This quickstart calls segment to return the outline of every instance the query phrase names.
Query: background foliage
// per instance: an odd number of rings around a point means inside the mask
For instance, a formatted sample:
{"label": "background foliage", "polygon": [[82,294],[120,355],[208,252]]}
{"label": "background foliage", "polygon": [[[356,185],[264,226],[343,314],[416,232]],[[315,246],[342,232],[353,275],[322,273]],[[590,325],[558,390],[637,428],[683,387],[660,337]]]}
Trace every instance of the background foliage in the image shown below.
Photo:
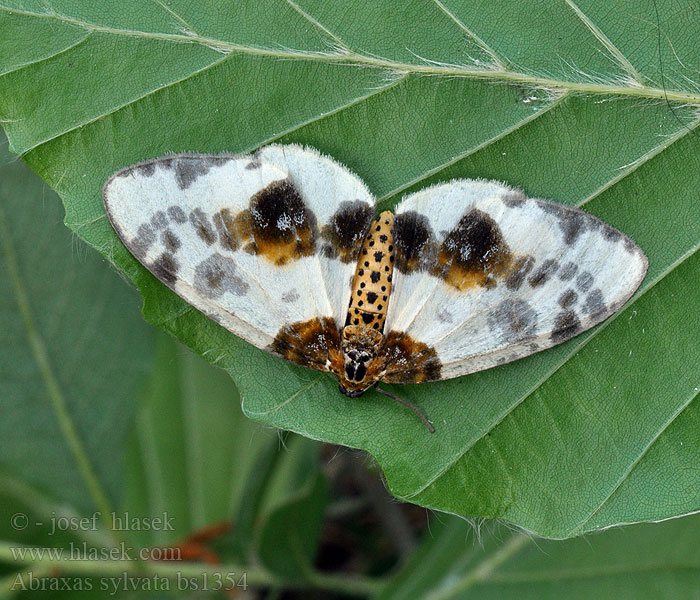
{"label": "background foliage", "polygon": [[[464,515],[500,518],[542,535],[559,538],[615,524],[665,518],[698,510],[698,372],[698,243],[700,236],[698,125],[698,7],[690,1],[622,2],[537,3],[495,2],[477,10],[471,1],[372,3],[242,1],[236,5],[142,2],[106,4],[2,0],[0,7],[0,119],[12,146],[62,197],[68,226],[139,287],[147,321],[174,335],[234,377],[246,416],[314,438],[368,450],[381,465],[392,493],[411,502]],[[651,260],[647,278],[628,308],[596,329],[554,349],[502,367],[449,382],[394,389],[426,410],[439,432],[431,437],[406,410],[377,395],[353,402],[339,396],[332,378],[286,364],[235,339],[165,289],[123,249],[107,222],[100,200],[101,185],[114,170],[143,159],[180,151],[243,152],[272,141],[308,143],[344,162],[366,181],[385,209],[406,192],[457,176],[501,179],[532,194],[583,207],[634,237]],[[270,481],[254,483],[259,461],[277,461],[264,432],[255,434],[261,457],[230,463],[251,424],[237,414],[227,382],[210,391],[201,364],[161,339],[146,401],[137,399],[138,377],[148,370],[153,340],[133,311],[136,303],[117,277],[109,277],[91,255],[60,254],[55,231],[39,234],[41,224],[55,224],[61,216],[38,188],[22,189],[24,176],[3,175],[2,341],[18,351],[2,355],[2,403],[2,462],[11,490],[30,485],[80,511],[128,501],[145,512],[175,502],[181,534],[238,510],[241,494],[262,493]],[[314,477],[296,479],[290,466],[286,489],[320,498]],[[134,461],[113,466],[128,434]],[[268,556],[264,566],[287,575],[300,566],[279,566]],[[249,535],[254,518],[240,507]],[[671,523],[647,531],[672,531]],[[129,434],[136,405],[142,407]]]}

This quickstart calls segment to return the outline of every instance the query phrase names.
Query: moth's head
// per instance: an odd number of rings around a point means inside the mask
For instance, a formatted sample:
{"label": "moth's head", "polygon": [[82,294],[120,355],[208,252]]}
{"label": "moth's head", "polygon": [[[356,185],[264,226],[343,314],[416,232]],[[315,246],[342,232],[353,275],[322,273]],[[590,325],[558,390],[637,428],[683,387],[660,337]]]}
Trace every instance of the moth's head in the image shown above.
{"label": "moth's head", "polygon": [[337,374],[339,378],[339,391],[348,397],[358,397],[377,382],[378,378],[375,366],[379,347],[383,339],[382,332],[361,326],[349,325],[342,330],[341,347],[343,362],[342,372]]}

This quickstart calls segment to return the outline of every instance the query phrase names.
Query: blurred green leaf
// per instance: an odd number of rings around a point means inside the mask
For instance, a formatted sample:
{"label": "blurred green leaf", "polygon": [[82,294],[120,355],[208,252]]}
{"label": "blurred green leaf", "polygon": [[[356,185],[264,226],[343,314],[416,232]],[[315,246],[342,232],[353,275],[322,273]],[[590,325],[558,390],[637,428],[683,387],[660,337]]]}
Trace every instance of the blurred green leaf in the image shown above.
{"label": "blurred green leaf", "polygon": [[244,495],[245,486],[257,465],[257,457],[269,446],[277,452],[277,434],[271,430],[265,430],[241,415],[237,390],[226,373],[212,367],[168,336],[163,334],[158,337],[156,364],[136,419],[127,454],[127,481],[123,511],[137,517],[154,518],[166,514],[172,528],[129,533],[140,546],[164,546],[184,539],[191,533],[231,519],[241,504],[250,501]]}
{"label": "blurred green leaf", "polygon": [[327,501],[325,480],[320,471],[319,445],[299,437],[293,437],[291,451],[287,453],[276,471],[275,485],[270,486],[265,503],[261,507],[264,524],[260,529],[258,551],[261,562],[271,571],[288,580],[304,580],[311,572],[318,545],[318,541]]}
{"label": "blurred green leaf", "polygon": [[141,547],[168,546],[213,528],[219,532],[204,544],[222,560],[245,564],[259,561],[285,580],[303,580],[312,565],[325,503],[325,486],[320,472],[319,445],[298,436],[289,436],[283,446],[276,431],[264,428],[243,416],[234,384],[224,371],[214,368],[163,333],[158,337],[156,365],[137,417],[127,457],[127,484],[121,514],[144,519],[163,518],[169,527],[145,531],[134,530],[125,532],[131,542]]}
{"label": "blurred green leaf", "polygon": [[0,440],[0,462],[6,473],[29,486],[27,494],[47,495],[80,511],[107,511],[122,499],[123,479],[123,449],[136,407],[137,393],[151,364],[150,357],[153,346],[153,332],[138,315],[136,294],[125,285],[92,250],[86,250],[61,224],[63,211],[59,201],[30,170],[6,150],[6,139],[0,140],[0,322]]}
{"label": "blurred green leaf", "polygon": [[[99,4],[61,0],[1,0],[0,39],[36,38],[38,44],[15,43],[0,64],[0,117],[14,147],[65,200],[68,225],[136,283],[145,299],[145,317],[230,373],[240,388],[244,412],[255,419],[314,438],[366,449],[377,458],[396,497],[458,514],[498,517],[547,536],[564,537],[616,523],[670,517],[700,508],[696,398],[700,384],[700,319],[697,315],[700,225],[700,161],[696,129],[700,56],[698,7],[689,0],[671,0],[654,4],[602,1],[548,3],[445,1],[422,4],[307,0],[283,4],[260,0],[232,4],[183,2]],[[272,141],[309,143],[341,161],[366,180],[383,208],[392,206],[403,192],[456,176],[501,179],[536,195],[583,207],[634,237],[650,258],[649,275],[633,302],[614,319],[562,346],[503,367],[446,382],[395,390],[428,413],[438,431],[431,437],[409,411],[374,393],[355,401],[339,396],[332,378],[282,362],[236,339],[169,292],[127,253],[107,223],[99,195],[104,182],[117,168],[170,152],[243,152]]]}
{"label": "blurred green leaf", "polygon": [[379,595],[376,600],[407,600],[419,597],[426,600],[511,599],[598,599],[671,600],[695,597],[700,583],[700,561],[695,550],[700,542],[700,529],[697,515],[655,524],[642,524],[609,530],[579,539],[562,541],[535,540],[494,523],[486,524],[480,531],[472,524],[449,517],[436,518],[422,544],[404,567]]}

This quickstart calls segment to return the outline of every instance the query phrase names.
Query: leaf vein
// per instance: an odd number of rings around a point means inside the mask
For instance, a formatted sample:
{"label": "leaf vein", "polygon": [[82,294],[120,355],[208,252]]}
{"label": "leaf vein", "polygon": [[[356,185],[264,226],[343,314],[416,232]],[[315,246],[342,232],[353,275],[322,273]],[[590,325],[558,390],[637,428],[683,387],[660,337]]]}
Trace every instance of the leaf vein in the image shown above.
{"label": "leaf vein", "polygon": [[69,45],[49,55],[18,65],[14,68],[0,73],[0,78],[10,74],[19,72],[29,67],[46,62],[56,57],[75,49],[87,41],[93,33],[88,31],[83,37]]}
{"label": "leaf vein", "polygon": [[341,49],[348,54],[352,54],[352,51],[348,45],[338,36],[331,31],[310,14],[305,11],[297,4],[291,0],[285,0],[290,6],[316,28],[319,29],[332,38]]}
{"label": "leaf vein", "polygon": [[64,130],[38,142],[29,147],[24,150],[25,154],[44,144],[61,137],[106,117],[115,114],[121,110],[160,91],[177,85],[218,65],[228,58],[228,54],[205,66],[189,73],[185,76],[181,78],[152,89],[141,95],[131,99],[126,102],[92,118],[79,122]]}
{"label": "leaf vein", "polygon": [[640,86],[644,85],[644,80],[628,59],[624,55],[603,32],[578,6],[573,0],[564,0],[567,4],[601,44],[606,48],[617,62],[634,82]]}
{"label": "leaf vein", "polygon": [[482,39],[467,27],[465,23],[460,19],[440,0],[432,0],[439,8],[443,12],[468,35],[471,40],[483,51],[491,58],[493,64],[492,67],[497,70],[505,70],[504,62],[492,48]]}
{"label": "leaf vein", "polygon": [[87,29],[117,35],[164,40],[176,43],[197,43],[225,54],[237,52],[253,55],[284,59],[299,59],[387,69],[400,72],[444,76],[459,76],[546,88],[551,90],[558,89],[584,94],[624,96],[666,100],[700,106],[700,93],[669,90],[642,85],[620,82],[570,81],[505,69],[501,70],[477,68],[472,68],[465,66],[434,63],[420,64],[399,62],[384,58],[357,53],[341,53],[267,48],[237,44],[191,34],[172,34],[120,29],[95,24],[51,12],[39,13],[14,9],[0,5],[0,10],[40,18],[51,18]]}
{"label": "leaf vein", "polygon": [[519,121],[495,135],[485,140],[476,146],[468,149],[438,166],[425,172],[406,183],[395,188],[377,199],[377,203],[385,202],[394,196],[424,180],[435,175],[453,165],[473,154],[480,151],[516,131],[521,127],[533,121],[557,106],[568,96],[564,93],[548,105],[538,111]]}
{"label": "leaf vein", "polygon": [[575,345],[572,345],[572,349],[560,363],[556,364],[535,384],[502,413],[497,419],[486,431],[453,457],[434,475],[423,485],[414,491],[401,497],[408,500],[423,492],[452,467],[470,450],[498,426],[521,404],[529,397],[546,381],[558,371],[592,339],[606,328],[645,294],[669,274],[697,252],[700,247],[700,241],[698,244],[670,265],[640,290],[627,304],[624,310],[620,310],[601,323],[593,330],[582,333],[579,337],[581,341]]}
{"label": "leaf vein", "polygon": [[8,276],[23,323],[35,363],[42,379],[61,432],[88,489],[93,501],[102,513],[102,517],[107,528],[111,530],[110,523],[111,505],[101,485],[71,416],[60,384],[54,371],[45,342],[39,331],[33,315],[30,301],[20,274],[19,266],[10,235],[4,211],[0,205],[0,244],[8,272]]}

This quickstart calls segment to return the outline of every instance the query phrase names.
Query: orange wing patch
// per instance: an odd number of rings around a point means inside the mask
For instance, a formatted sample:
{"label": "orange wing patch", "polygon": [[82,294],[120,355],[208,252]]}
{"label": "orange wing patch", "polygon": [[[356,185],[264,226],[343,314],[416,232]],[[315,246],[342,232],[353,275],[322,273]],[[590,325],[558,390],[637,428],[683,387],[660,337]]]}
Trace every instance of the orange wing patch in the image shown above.
{"label": "orange wing patch", "polygon": [[461,218],[457,225],[446,237],[439,249],[436,264],[431,273],[442,278],[450,285],[461,291],[476,287],[494,287],[496,283],[495,279],[503,277],[507,272],[513,260],[513,256],[504,239],[496,222],[485,213],[477,209],[472,209]]}
{"label": "orange wing patch", "polygon": [[253,196],[250,201],[250,208],[236,215],[233,223],[223,215],[217,223],[221,223],[228,234],[223,241],[230,247],[230,239],[240,240],[245,251],[261,256],[277,266],[282,266],[293,260],[314,254],[316,249],[316,227],[314,215],[308,210],[294,185],[288,179],[274,182]]}
{"label": "orange wing patch", "polygon": [[494,288],[500,279],[511,289],[518,289],[535,263],[530,255],[516,256],[506,243],[496,222],[483,211],[472,209],[463,216],[452,230],[448,232],[443,242],[438,243],[427,218],[411,210],[396,216],[394,230],[396,246],[396,266],[402,272],[408,274],[420,271],[427,271],[432,275],[440,278],[453,288],[462,292],[476,287]]}

